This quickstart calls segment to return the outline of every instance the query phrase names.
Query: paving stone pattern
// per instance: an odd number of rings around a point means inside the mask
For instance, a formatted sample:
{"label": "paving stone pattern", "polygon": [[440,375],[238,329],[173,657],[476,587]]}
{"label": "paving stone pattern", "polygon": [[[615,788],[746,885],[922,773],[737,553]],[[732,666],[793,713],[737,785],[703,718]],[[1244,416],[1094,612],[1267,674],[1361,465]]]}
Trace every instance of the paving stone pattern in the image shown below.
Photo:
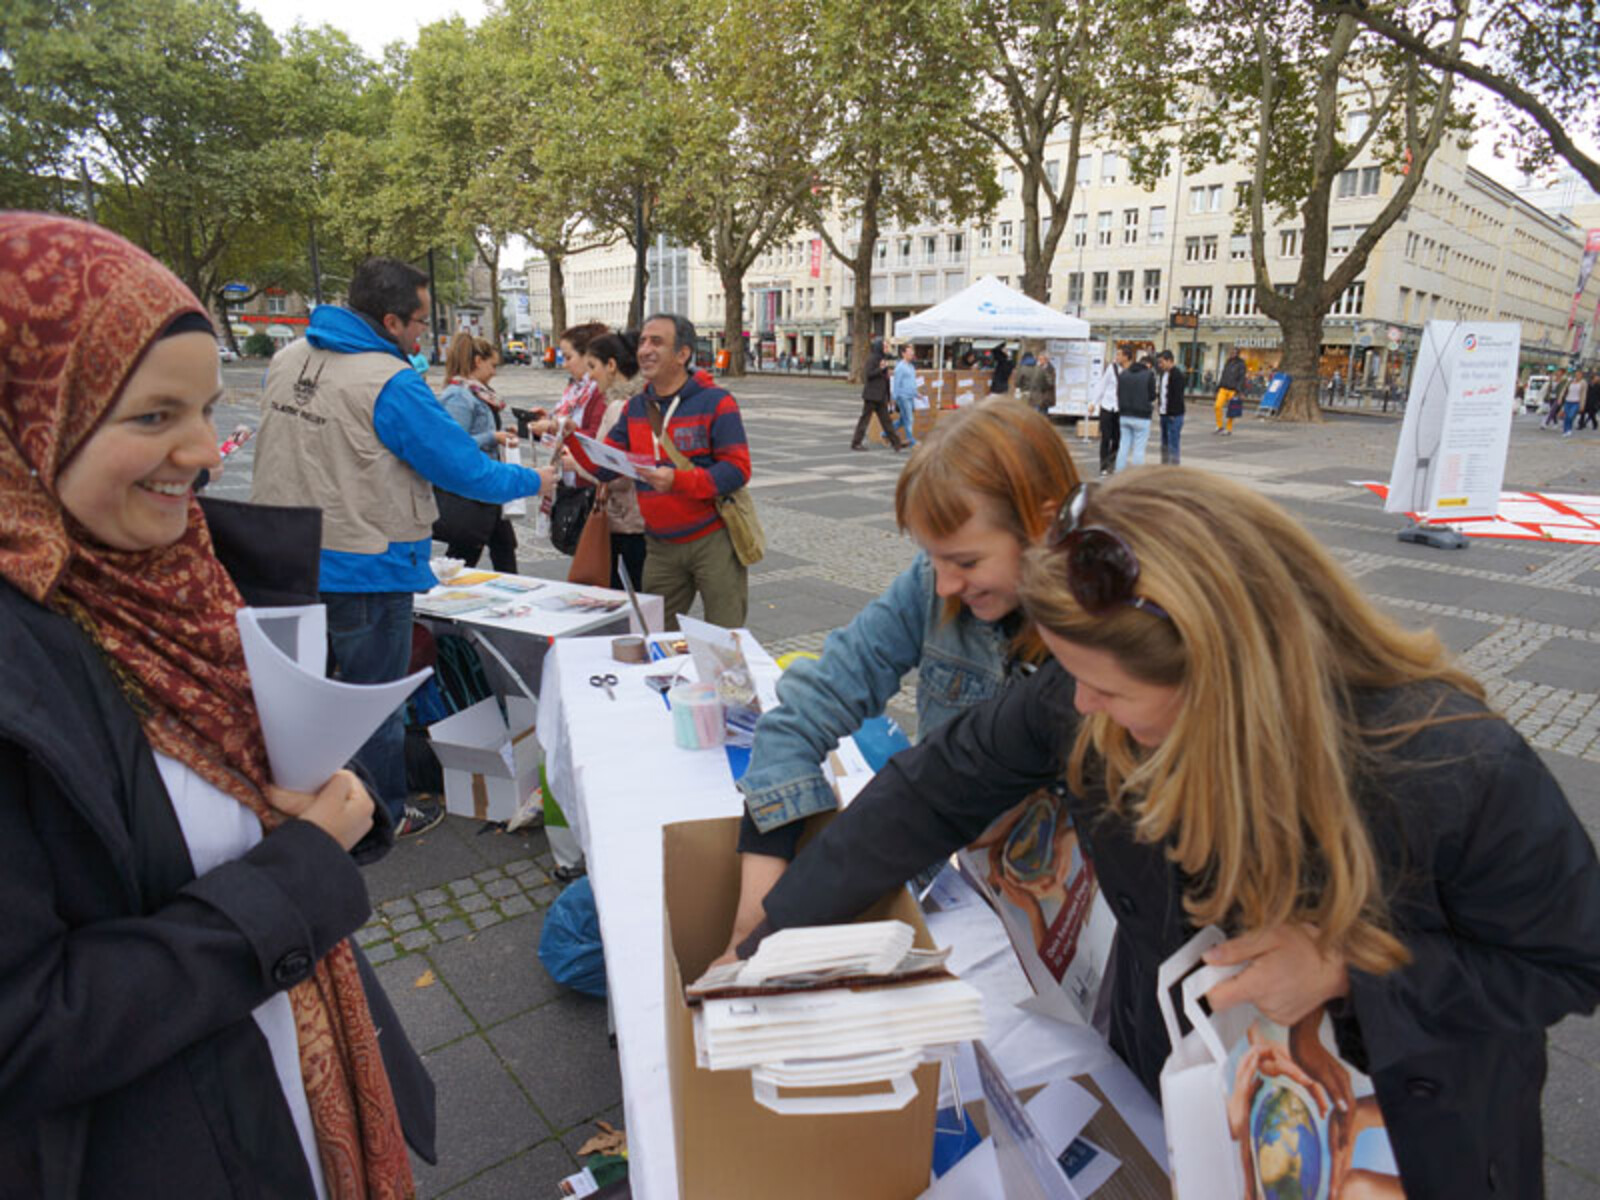
{"label": "paving stone pattern", "polygon": [[[475,822],[452,818],[367,870],[375,915],[358,936],[438,1085],[441,1161],[435,1168],[417,1163],[419,1195],[467,1200],[553,1197],[597,1119],[624,1124],[617,1060],[607,1038],[605,1004],[557,988],[535,958],[544,914],[559,893],[543,834],[483,832]],[[1542,753],[1592,837],[1600,837],[1600,547],[1475,541],[1467,551],[1440,552],[1394,540],[1404,518],[1387,515],[1357,480],[1386,480],[1398,428],[1392,419],[1345,416],[1313,428],[1242,422],[1232,439],[1209,437],[1205,412],[1197,408],[1184,434],[1184,463],[1229,474],[1281,502],[1317,534],[1375,600],[1407,625],[1433,628],[1487,688],[1490,699]],[[846,622],[910,563],[916,547],[895,528],[893,490],[904,458],[879,445],[862,454],[847,449],[859,402],[849,385],[763,375],[736,383],[756,466],[752,484],[772,550],[751,572],[750,625],[772,652],[820,652],[828,632]],[[1554,1028],[1545,1105],[1548,1193],[1557,1200],[1600,1196],[1600,1019],[1579,1015]],[[1513,431],[1506,487],[1600,493],[1600,438],[1556,439],[1520,418]],[[554,398],[565,376],[537,369],[510,368],[495,383],[514,401]],[[258,368],[226,371],[230,393],[217,424],[254,423]],[[519,522],[519,553],[525,573],[564,578],[567,561]],[[216,494],[246,498],[254,444],[246,444],[214,486]],[[892,714],[914,732],[915,673],[889,707]],[[1096,445],[1064,433],[1086,478],[1097,468]]]}

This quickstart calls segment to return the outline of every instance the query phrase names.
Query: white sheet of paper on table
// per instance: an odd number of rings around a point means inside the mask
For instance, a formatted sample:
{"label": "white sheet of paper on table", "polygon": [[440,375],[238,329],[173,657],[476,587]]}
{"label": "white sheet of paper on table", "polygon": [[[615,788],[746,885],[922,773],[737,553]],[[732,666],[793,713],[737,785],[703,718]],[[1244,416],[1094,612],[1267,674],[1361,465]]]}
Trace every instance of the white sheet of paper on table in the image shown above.
{"label": "white sheet of paper on table", "polygon": [[275,784],[293,791],[314,792],[350,759],[380,725],[433,672],[429,667],[393,683],[352,684],[326,679],[326,610],[320,605],[264,609],[242,608],[236,617]]}

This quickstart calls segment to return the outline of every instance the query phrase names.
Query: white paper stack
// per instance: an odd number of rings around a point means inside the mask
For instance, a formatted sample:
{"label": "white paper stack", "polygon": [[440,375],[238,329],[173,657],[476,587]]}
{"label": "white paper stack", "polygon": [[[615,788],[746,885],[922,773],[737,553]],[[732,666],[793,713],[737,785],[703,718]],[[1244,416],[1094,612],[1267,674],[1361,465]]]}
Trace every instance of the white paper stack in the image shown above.
{"label": "white paper stack", "polygon": [[741,986],[755,986],[772,979],[843,970],[860,975],[887,975],[900,963],[912,946],[914,935],[911,926],[898,919],[832,926],[791,928],[777,931],[764,938],[754,955],[741,966],[737,979]]}
{"label": "white paper stack", "polygon": [[[985,1029],[980,992],[959,980],[945,979],[864,990],[834,989],[705,1001],[696,1023],[702,1064],[713,1071],[781,1064],[793,1071],[802,1063],[813,1064],[816,1084],[853,1081],[855,1060],[863,1056],[904,1055],[915,1062],[926,1048],[982,1037]],[[867,1077],[882,1075],[881,1067]]]}

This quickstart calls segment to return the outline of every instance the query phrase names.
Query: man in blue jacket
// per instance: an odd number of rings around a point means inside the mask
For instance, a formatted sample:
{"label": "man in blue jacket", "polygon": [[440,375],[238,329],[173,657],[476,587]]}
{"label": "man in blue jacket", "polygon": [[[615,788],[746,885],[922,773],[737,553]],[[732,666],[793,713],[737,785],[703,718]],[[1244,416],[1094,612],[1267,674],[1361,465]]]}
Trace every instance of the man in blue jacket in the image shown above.
{"label": "man in blue jacket", "polygon": [[[444,409],[405,355],[426,325],[430,306],[425,275],[397,259],[373,258],[360,265],[351,280],[346,307],[323,305],[313,311],[306,338],[287,346],[274,357],[263,386],[263,418],[256,440],[252,500],[269,505],[314,505],[323,511],[320,591],[326,609],[330,651],[340,679],[354,683],[386,682],[403,677],[410,661],[413,595],[436,585],[429,563],[436,508],[432,486],[491,504],[537,493],[555,468],[541,472],[495,461],[480,451],[471,437]],[[398,709],[356,754],[391,813],[400,836],[422,832],[443,818],[438,804],[411,800],[405,783],[403,717]]]}

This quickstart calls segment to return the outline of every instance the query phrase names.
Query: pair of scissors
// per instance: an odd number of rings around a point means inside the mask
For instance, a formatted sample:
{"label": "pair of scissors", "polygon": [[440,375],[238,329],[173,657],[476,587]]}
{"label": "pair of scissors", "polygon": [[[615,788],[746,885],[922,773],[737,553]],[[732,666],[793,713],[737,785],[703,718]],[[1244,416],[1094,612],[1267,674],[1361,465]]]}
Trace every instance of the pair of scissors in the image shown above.
{"label": "pair of scissors", "polygon": [[604,688],[610,700],[615,701],[614,685],[619,681],[615,674],[606,674],[597,674],[590,677],[589,682],[592,687],[599,688]]}

